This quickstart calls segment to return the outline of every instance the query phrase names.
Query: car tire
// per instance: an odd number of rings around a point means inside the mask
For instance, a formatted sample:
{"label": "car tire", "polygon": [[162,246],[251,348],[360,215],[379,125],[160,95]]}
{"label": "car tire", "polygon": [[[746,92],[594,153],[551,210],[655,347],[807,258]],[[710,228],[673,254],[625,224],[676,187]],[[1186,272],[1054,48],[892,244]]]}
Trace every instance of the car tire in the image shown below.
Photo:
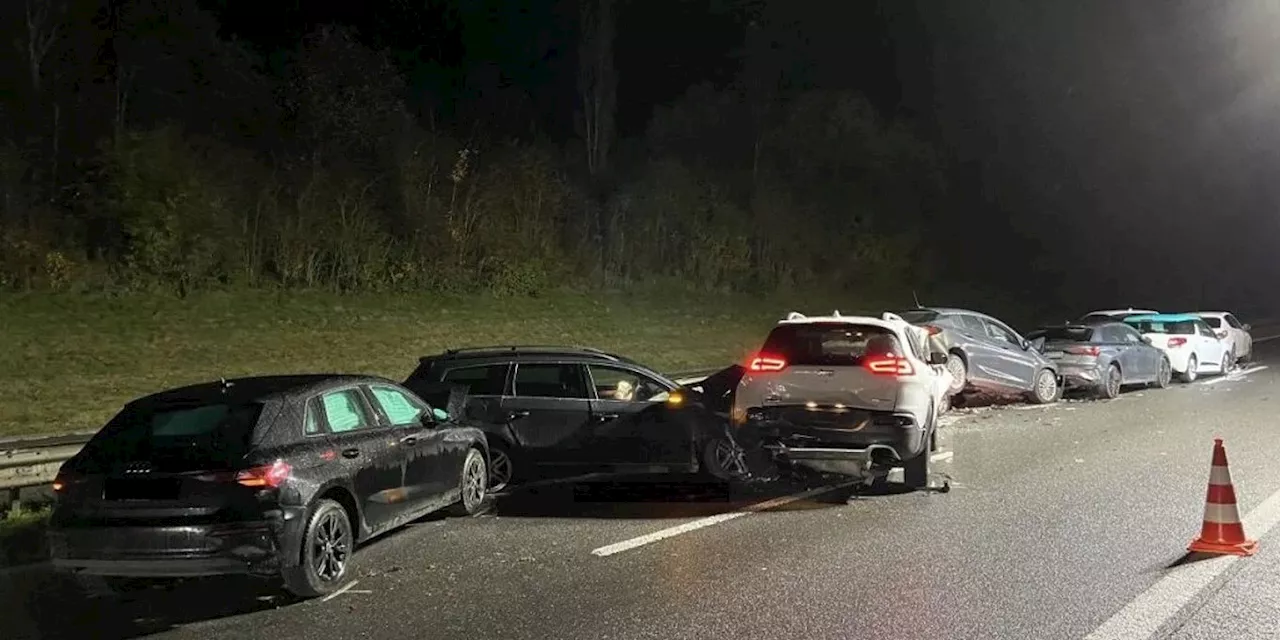
{"label": "car tire", "polygon": [[948,395],[953,396],[963,391],[967,384],[967,364],[962,355],[957,351],[951,351],[948,355],[948,359],[946,365],[947,371],[953,375],[953,381],[951,386],[948,390]]}
{"label": "car tire", "polygon": [[459,480],[460,499],[448,508],[451,515],[462,517],[474,516],[484,512],[488,505],[487,499],[489,474],[488,467],[483,454],[478,448],[472,447],[467,453],[460,471]]}
{"label": "car tire", "polygon": [[1178,375],[1183,383],[1192,383],[1198,378],[1198,362],[1196,357],[1194,354],[1189,357],[1186,371]]}
{"label": "car tire", "polygon": [[489,448],[489,459],[488,470],[489,474],[488,487],[488,493],[496,493],[516,483],[517,469],[511,449],[508,445],[499,441],[491,441]]}
{"label": "car tire", "polygon": [[1227,375],[1230,371],[1232,366],[1235,362],[1235,356],[1233,352],[1224,353],[1223,361],[1220,365],[1220,375]]}
{"label": "car tire", "polygon": [[299,598],[314,598],[332,593],[341,587],[352,572],[352,562],[355,546],[354,529],[349,515],[339,503],[330,499],[319,499],[312,507],[302,534],[302,541],[297,565],[285,568],[282,573],[285,589]]}
{"label": "car tire", "polygon": [[1111,363],[1108,368],[1102,384],[1099,389],[1100,396],[1105,399],[1113,399],[1119,396],[1123,380],[1123,376],[1119,366]]}
{"label": "car tire", "polygon": [[1163,389],[1169,386],[1173,376],[1172,371],[1171,364],[1167,357],[1162,356],[1157,375],[1157,379],[1151,386]]}
{"label": "car tire", "polygon": [[700,467],[704,474],[716,480],[727,482],[743,479],[749,475],[746,463],[745,452],[738,444],[728,437],[718,435],[708,439],[704,444],[701,454]]}
{"label": "car tire", "polygon": [[1057,401],[1062,393],[1062,386],[1058,381],[1057,377],[1051,369],[1046,368],[1040,370],[1036,375],[1033,382],[1033,388],[1030,395],[1032,400],[1035,404],[1049,404]]}

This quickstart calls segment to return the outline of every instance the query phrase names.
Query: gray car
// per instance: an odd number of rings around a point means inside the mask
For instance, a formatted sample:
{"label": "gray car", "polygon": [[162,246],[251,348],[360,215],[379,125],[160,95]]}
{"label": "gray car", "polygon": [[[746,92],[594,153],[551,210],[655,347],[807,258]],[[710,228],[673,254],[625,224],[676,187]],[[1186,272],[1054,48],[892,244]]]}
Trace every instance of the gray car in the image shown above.
{"label": "gray car", "polygon": [[1134,328],[1119,322],[1089,324],[1072,324],[1042,328],[1026,336],[1033,342],[1043,342],[1043,350],[1048,357],[1057,363],[1065,385],[1069,389],[1084,388],[1105,398],[1116,398],[1124,386],[1141,384],[1163,388],[1169,385],[1173,370],[1167,356],[1148,342]]}
{"label": "gray car", "polygon": [[1025,338],[1007,324],[986,314],[957,308],[922,307],[895,313],[908,322],[926,329],[929,333],[931,350],[946,353],[948,369],[953,377],[951,392],[960,396],[966,392],[984,391],[1004,394],[1013,393],[1025,394],[1036,404],[1054,403],[1062,394],[1057,364],[1047,358]]}

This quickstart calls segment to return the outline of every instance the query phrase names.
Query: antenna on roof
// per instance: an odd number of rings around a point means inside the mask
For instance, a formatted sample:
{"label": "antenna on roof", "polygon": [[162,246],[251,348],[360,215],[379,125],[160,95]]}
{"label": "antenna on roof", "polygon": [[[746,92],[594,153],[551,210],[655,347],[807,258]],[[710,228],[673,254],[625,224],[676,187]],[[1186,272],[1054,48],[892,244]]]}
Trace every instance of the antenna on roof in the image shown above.
{"label": "antenna on roof", "polygon": [[922,309],[923,307],[920,302],[915,290],[913,289],[912,293],[914,302],[917,309]]}

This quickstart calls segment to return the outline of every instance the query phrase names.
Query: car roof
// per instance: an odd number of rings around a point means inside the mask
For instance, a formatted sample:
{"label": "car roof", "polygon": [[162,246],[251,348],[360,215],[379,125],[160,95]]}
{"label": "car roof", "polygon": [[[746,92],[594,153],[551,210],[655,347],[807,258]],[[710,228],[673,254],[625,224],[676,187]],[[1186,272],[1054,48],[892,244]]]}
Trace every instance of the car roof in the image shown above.
{"label": "car roof", "polygon": [[1125,309],[1116,309],[1096,310],[1085,314],[1085,316],[1096,315],[1120,315],[1133,313],[1140,314],[1159,314],[1158,311],[1151,309],[1138,309],[1133,307]]}
{"label": "car roof", "polygon": [[1160,322],[1180,322],[1201,320],[1200,316],[1190,313],[1164,313],[1162,314],[1147,314],[1130,317],[1125,319],[1125,322],[1155,321]]}
{"label": "car roof", "polygon": [[1227,315],[1231,315],[1231,312],[1221,311],[1198,311],[1193,313],[1195,315],[1205,317],[1205,316],[1212,317],[1224,317]]}
{"label": "car roof", "polygon": [[792,325],[822,323],[839,323],[868,325],[891,329],[901,329],[911,325],[897,315],[889,312],[884,313],[881,317],[861,316],[844,316],[836,309],[831,315],[821,316],[807,316],[798,312],[791,312],[783,319],[778,321],[777,325]]}
{"label": "car roof", "polygon": [[505,358],[515,356],[528,356],[532,355],[545,356],[576,357],[589,359],[624,362],[631,364],[637,364],[624,357],[591,347],[560,345],[490,345],[448,349],[438,354],[420,357],[420,361],[448,359],[456,359]]}
{"label": "car roof", "polygon": [[916,310],[932,311],[941,314],[965,314],[995,321],[1003,324],[1007,324],[995,317],[988,314],[968,309],[951,307],[921,307]]}
{"label": "car roof", "polygon": [[129,404],[142,404],[193,401],[209,401],[224,397],[230,398],[236,402],[251,402],[264,401],[273,397],[307,394],[345,385],[362,383],[399,384],[378,376],[353,374],[294,374],[286,375],[243,377],[204,382],[165,390],[135,399]]}

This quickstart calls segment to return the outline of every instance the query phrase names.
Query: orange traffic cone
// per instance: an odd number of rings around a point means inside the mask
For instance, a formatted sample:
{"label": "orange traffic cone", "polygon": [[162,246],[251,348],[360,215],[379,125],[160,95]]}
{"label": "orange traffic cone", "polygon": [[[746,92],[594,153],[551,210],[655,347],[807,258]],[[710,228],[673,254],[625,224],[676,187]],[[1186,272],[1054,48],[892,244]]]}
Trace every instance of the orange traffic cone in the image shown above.
{"label": "orange traffic cone", "polygon": [[1222,438],[1215,441],[1201,534],[1187,549],[1192,552],[1244,556],[1251,556],[1257,551],[1258,542],[1246,539],[1237,506],[1236,498]]}

